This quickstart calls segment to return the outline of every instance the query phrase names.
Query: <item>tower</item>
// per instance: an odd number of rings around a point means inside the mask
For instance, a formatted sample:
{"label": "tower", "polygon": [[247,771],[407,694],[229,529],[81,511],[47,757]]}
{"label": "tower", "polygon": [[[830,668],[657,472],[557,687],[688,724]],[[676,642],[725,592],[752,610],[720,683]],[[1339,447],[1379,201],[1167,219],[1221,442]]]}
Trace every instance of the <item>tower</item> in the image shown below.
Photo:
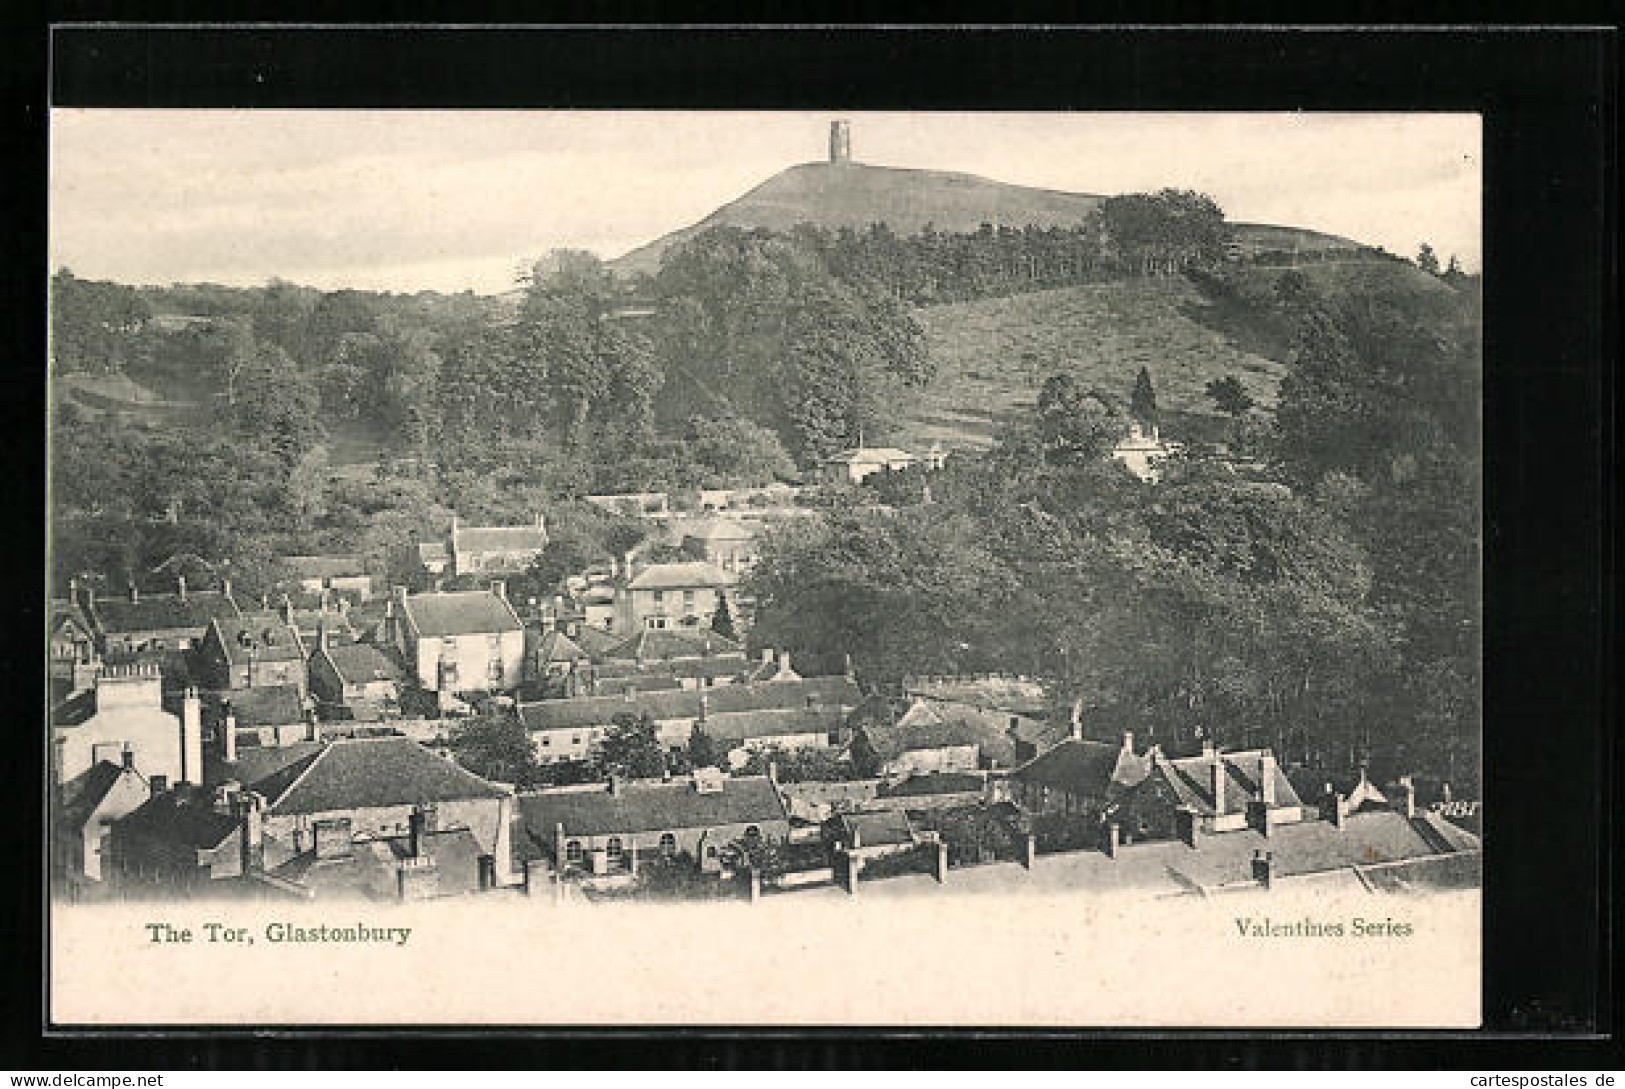
{"label": "tower", "polygon": [[829,161],[834,164],[850,163],[850,131],[849,122],[844,119],[831,121],[829,143]]}

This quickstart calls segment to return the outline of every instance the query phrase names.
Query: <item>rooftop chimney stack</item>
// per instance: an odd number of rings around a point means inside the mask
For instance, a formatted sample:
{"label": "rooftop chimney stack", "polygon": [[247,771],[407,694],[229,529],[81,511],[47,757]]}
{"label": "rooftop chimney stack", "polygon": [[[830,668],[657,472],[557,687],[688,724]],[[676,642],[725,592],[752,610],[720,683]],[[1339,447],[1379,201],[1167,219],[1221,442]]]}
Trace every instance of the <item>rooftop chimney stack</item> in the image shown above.
{"label": "rooftop chimney stack", "polygon": [[1124,731],[1123,735],[1122,746],[1123,751],[1132,755],[1134,750],[1134,733],[1131,731]]}
{"label": "rooftop chimney stack", "polygon": [[182,762],[180,778],[185,781],[202,784],[204,780],[202,751],[201,702],[198,690],[194,687],[188,687],[183,694],[181,721],[182,733]]}
{"label": "rooftop chimney stack", "polygon": [[1276,805],[1276,788],[1275,759],[1272,752],[1267,751],[1260,755],[1259,766],[1259,788],[1262,800],[1266,806],[1272,807]]}
{"label": "rooftop chimney stack", "polygon": [[187,589],[185,575],[177,575],[177,590],[180,600],[185,601],[187,596]]}
{"label": "rooftop chimney stack", "polygon": [[1083,740],[1081,721],[1083,701],[1080,696],[1074,702],[1071,713],[1069,736],[1075,740]]}
{"label": "rooftop chimney stack", "polygon": [[833,164],[844,164],[851,162],[850,137],[850,125],[846,119],[839,119],[831,122],[829,140],[829,161]]}
{"label": "rooftop chimney stack", "polygon": [[1223,758],[1215,752],[1210,763],[1210,787],[1213,799],[1213,809],[1215,816],[1223,815],[1225,807],[1225,784],[1226,774]]}

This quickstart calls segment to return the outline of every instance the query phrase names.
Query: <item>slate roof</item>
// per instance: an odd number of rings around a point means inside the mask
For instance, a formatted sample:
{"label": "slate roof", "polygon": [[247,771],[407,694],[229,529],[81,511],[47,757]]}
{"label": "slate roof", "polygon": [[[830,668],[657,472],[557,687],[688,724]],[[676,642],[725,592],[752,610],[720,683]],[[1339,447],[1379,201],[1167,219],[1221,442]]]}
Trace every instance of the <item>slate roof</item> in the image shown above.
{"label": "slate roof", "polygon": [[206,715],[211,722],[222,721],[228,709],[235,716],[239,727],[284,726],[304,722],[307,716],[304,701],[298,685],[275,685],[262,687],[206,692],[201,694]]}
{"label": "slate roof", "polygon": [[880,811],[842,814],[839,819],[847,843],[851,844],[853,832],[857,832],[859,848],[915,843],[916,838],[913,828],[905,813],[900,810],[882,810]]}
{"label": "slate roof", "polygon": [[810,734],[828,734],[840,726],[843,716],[838,708],[819,710],[797,709],[761,710],[710,714],[703,728],[715,741],[739,743],[749,740]]}
{"label": "slate roof", "polygon": [[366,575],[365,560],[361,555],[337,554],[333,555],[292,555],[279,557],[278,561],[301,579],[358,577]]}
{"label": "slate roof", "polygon": [[788,821],[788,815],[774,785],[765,777],[723,778],[721,792],[697,793],[689,779],[629,781],[622,785],[620,796],[612,795],[606,785],[587,789],[569,788],[525,794],[519,796],[519,809],[528,834],[543,844],[552,845],[556,825],[562,823],[568,836],[582,836],[703,828],[735,824],[759,824],[771,821]]}
{"label": "slate roof", "polygon": [[1014,762],[1014,742],[1006,735],[1004,723],[1007,717],[994,713],[990,722],[988,715],[973,708],[922,703],[916,703],[898,722],[871,721],[862,728],[871,745],[882,760],[894,760],[907,752],[971,745],[977,745],[981,756],[1008,766]]}
{"label": "slate roof", "polygon": [[274,814],[314,813],[502,797],[509,792],[427,749],[416,741],[403,737],[335,739],[313,754],[251,785],[266,798],[268,811]]}
{"label": "slate roof", "polygon": [[1142,756],[1125,751],[1123,745],[1068,737],[1011,773],[1018,780],[1067,791],[1079,797],[1107,797],[1115,791],[1135,786],[1146,778],[1150,771],[1152,758],[1149,753]]}
{"label": "slate roof", "polygon": [[554,630],[543,634],[538,647],[538,654],[541,661],[552,662],[560,662],[590,660],[590,655],[564,633]]}
{"label": "slate roof", "polygon": [[217,628],[228,659],[232,662],[246,660],[250,652],[256,661],[299,661],[306,658],[295,628],[288,626],[282,613],[253,611],[223,621],[218,618],[212,619],[209,626]]}
{"label": "slate roof", "polygon": [[[1158,774],[1170,785],[1182,806],[1190,806],[1203,815],[1213,815],[1215,811],[1211,780],[1211,757],[1195,756],[1176,759],[1158,758],[1153,774]],[[1224,779],[1224,812],[1229,813],[1244,812],[1259,787],[1257,779],[1260,757],[1268,753],[1267,749],[1223,752]],[[1299,806],[1303,804],[1284,771],[1276,761],[1274,768],[1276,806],[1285,807]]]}
{"label": "slate roof", "polygon": [[820,707],[852,707],[861,699],[856,684],[845,676],[829,676],[759,685],[730,685],[701,690],[680,690],[639,693],[628,696],[592,696],[519,704],[519,715],[527,729],[553,729],[605,724],[621,713],[641,714],[647,712],[656,720],[698,718],[703,696],[708,716],[733,712],[781,709],[809,709],[809,698]]}
{"label": "slate roof", "polygon": [[759,534],[756,529],[736,520],[725,518],[710,518],[696,521],[679,528],[680,535],[686,539],[695,539],[703,541],[724,540],[752,540]]}
{"label": "slate roof", "polygon": [[323,749],[324,741],[299,741],[280,746],[238,745],[236,762],[223,761],[218,746],[206,746],[204,754],[205,782],[212,786],[234,779],[241,784],[254,784],[293,764],[298,763]]}
{"label": "slate roof", "polygon": [[324,652],[345,684],[359,685],[381,680],[400,681],[406,677],[405,668],[393,650],[366,643],[355,643],[344,645],[330,645]]}
{"label": "slate roof", "polygon": [[77,603],[64,599],[52,599],[50,603],[50,631],[53,635],[70,623],[75,625],[88,635],[93,631],[89,619]]}
{"label": "slate roof", "polygon": [[979,792],[984,789],[984,781],[980,774],[933,772],[913,776],[896,783],[881,783],[878,789],[879,797],[921,797],[942,794]]}
{"label": "slate roof", "polygon": [[136,602],[124,597],[97,597],[90,608],[94,623],[102,633],[193,630],[200,636],[214,618],[234,619],[241,613],[233,599],[222,591],[189,591],[183,599],[177,594],[142,594]]}
{"label": "slate roof", "polygon": [[[63,784],[61,817],[68,826],[81,829],[126,772],[121,764],[103,760]],[[133,770],[129,773],[135,775],[145,784],[146,780]]]}
{"label": "slate roof", "polygon": [[629,588],[643,590],[658,590],[732,586],[734,579],[713,564],[703,561],[652,564],[641,571],[628,583]]}
{"label": "slate roof", "polygon": [[[294,856],[272,870],[274,876],[297,883],[311,890],[318,900],[361,899],[390,902],[399,901],[398,863],[409,855],[409,838],[401,836],[356,841],[349,856],[335,859],[318,859],[313,851]],[[434,864],[439,896],[456,895],[478,891],[478,859],[483,852],[477,838],[465,826],[424,833],[421,842],[425,854]]]}
{"label": "slate roof", "polygon": [[420,635],[432,637],[522,631],[523,625],[509,603],[489,591],[433,592],[409,595],[406,601],[406,613]]}
{"label": "slate roof", "polygon": [[532,525],[512,527],[458,527],[454,534],[455,547],[458,552],[482,552],[486,551],[511,552],[543,549],[547,542],[547,534],[543,528]]}
{"label": "slate roof", "polygon": [[611,650],[627,640],[624,635],[583,624],[578,627],[572,639],[596,661],[604,659]]}
{"label": "slate roof", "polygon": [[635,661],[641,656],[644,661],[712,657],[725,655],[737,657],[743,654],[742,648],[737,641],[709,630],[647,629],[616,644],[603,655],[610,661]]}
{"label": "slate roof", "polygon": [[185,801],[171,791],[153,797],[128,815],[113,823],[121,830],[187,846],[196,849],[216,848],[238,828],[237,820],[206,805]]}
{"label": "slate roof", "polygon": [[676,675],[670,672],[639,671],[627,674],[597,675],[593,682],[596,695],[623,695],[628,692],[641,693],[663,691],[678,691],[683,685]]}

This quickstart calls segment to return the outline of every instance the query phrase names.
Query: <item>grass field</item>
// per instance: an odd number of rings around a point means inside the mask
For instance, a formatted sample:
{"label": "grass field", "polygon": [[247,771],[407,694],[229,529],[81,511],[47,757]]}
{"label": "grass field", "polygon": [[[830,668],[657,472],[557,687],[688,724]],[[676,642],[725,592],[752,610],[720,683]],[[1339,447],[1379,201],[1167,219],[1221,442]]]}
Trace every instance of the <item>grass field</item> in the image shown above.
{"label": "grass field", "polygon": [[1209,380],[1235,374],[1260,404],[1272,405],[1283,369],[1284,352],[1261,337],[1247,336],[1245,323],[1225,320],[1219,308],[1184,279],[1117,282],[930,307],[917,312],[938,370],[937,378],[905,415],[895,441],[909,449],[939,442],[946,448],[988,446],[999,423],[1030,409],[1046,376],[1069,372],[1087,389],[1097,389],[1126,401],[1141,365],[1149,369],[1161,408],[1171,415],[1213,416],[1215,410],[1203,391]]}

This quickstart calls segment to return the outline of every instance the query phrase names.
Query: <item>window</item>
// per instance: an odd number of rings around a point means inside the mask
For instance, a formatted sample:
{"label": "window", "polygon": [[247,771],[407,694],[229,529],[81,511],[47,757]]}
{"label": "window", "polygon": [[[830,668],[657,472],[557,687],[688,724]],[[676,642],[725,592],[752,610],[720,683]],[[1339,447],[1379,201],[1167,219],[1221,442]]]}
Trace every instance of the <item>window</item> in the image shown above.
{"label": "window", "polygon": [[661,835],[659,842],[659,848],[660,854],[664,857],[672,857],[676,852],[676,841],[673,833],[667,832]]}
{"label": "window", "polygon": [[492,658],[489,664],[488,671],[488,676],[491,681],[500,683],[503,679],[505,671],[504,664],[500,658]]}
{"label": "window", "polygon": [[759,827],[754,824],[745,828],[744,835],[745,840],[752,842],[761,840],[761,833]]}
{"label": "window", "polygon": [[621,838],[617,837],[611,837],[608,841],[606,852],[607,858],[611,861],[618,861],[622,856],[623,851]]}
{"label": "window", "polygon": [[707,858],[716,858],[718,855],[718,848],[714,845],[707,846],[706,855]]}
{"label": "window", "polygon": [[695,607],[695,590],[689,589],[683,591],[683,604],[685,611],[692,611]]}
{"label": "window", "polygon": [[541,741],[542,747],[551,747],[551,739],[550,735],[543,735]]}
{"label": "window", "polygon": [[580,864],[583,859],[583,853],[580,841],[572,840],[567,843],[566,850],[566,858],[569,863]]}
{"label": "window", "polygon": [[579,746],[582,742],[582,734],[573,734],[571,740],[572,745]]}
{"label": "window", "polygon": [[652,596],[654,604],[659,605],[663,604],[664,598],[664,592],[661,590],[656,590],[652,592]]}

